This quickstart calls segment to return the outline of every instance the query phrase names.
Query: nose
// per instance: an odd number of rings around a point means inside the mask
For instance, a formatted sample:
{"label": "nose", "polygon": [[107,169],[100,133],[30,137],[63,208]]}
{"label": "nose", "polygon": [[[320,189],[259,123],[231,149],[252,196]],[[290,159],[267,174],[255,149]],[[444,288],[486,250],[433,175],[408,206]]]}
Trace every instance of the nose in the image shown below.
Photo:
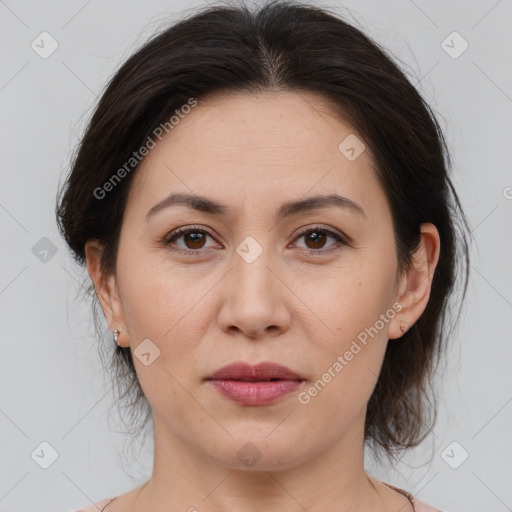
{"label": "nose", "polygon": [[280,335],[288,329],[290,324],[290,313],[286,303],[286,297],[290,292],[275,265],[271,266],[270,257],[264,250],[255,260],[249,263],[236,253],[234,253],[231,271],[225,277],[225,281],[222,288],[222,306],[219,315],[219,320],[221,327],[226,333],[241,332],[248,337],[254,339]]}

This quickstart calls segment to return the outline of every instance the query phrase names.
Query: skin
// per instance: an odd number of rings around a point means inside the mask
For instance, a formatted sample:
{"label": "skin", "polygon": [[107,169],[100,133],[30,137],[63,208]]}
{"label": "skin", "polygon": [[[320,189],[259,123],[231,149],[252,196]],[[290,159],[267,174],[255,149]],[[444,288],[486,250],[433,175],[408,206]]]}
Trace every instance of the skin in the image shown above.
{"label": "skin", "polygon": [[[369,147],[353,162],[337,149],[341,141],[356,131],[335,113],[330,103],[315,94],[280,91],[266,93],[217,95],[202,100],[144,159],[132,183],[122,224],[115,275],[105,275],[100,267],[101,245],[92,239],[86,244],[87,264],[110,329],[120,329],[119,343],[134,351],[145,338],[158,347],[160,354],[148,367],[134,356],[138,379],[153,409],[155,452],[153,473],[148,482],[114,500],[105,511],[285,511],[412,511],[407,498],[365,474],[363,458],[363,433],[366,408],[380,370],[387,343],[401,343],[400,320],[412,325],[426,308],[440,247],[438,231],[432,224],[423,224],[420,246],[408,271],[399,272],[390,208],[373,168],[375,163]],[[298,390],[269,406],[238,405],[218,393],[203,379],[219,368],[238,359],[254,364],[263,360],[281,363],[308,379]],[[297,394],[318,380],[358,336],[396,303],[403,307],[308,404],[299,403]],[[346,208],[328,207],[276,221],[275,213],[281,203],[332,191],[350,199],[364,208],[365,216]],[[199,212],[183,206],[166,207],[146,221],[146,213],[172,191],[204,195],[227,205],[232,211],[225,217]],[[166,246],[160,240],[177,228],[197,225],[209,233],[201,243],[185,235]],[[330,236],[319,241],[310,235],[296,236],[300,228],[321,226],[351,238],[351,245],[342,245]],[[248,235],[261,245],[263,252],[249,264],[235,250]],[[256,464],[248,468],[236,455],[250,441],[262,455]],[[173,248],[190,249],[201,256],[178,254]],[[336,248],[319,256],[307,255],[307,249],[320,252]]]}

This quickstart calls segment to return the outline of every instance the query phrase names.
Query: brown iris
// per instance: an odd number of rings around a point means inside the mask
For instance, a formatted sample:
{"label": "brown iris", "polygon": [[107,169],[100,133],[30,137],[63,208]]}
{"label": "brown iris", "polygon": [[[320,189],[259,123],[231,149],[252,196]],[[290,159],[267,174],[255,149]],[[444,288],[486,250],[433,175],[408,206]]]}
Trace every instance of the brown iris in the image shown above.
{"label": "brown iris", "polygon": [[[310,247],[310,248],[317,249],[322,248],[325,243],[326,234],[321,231],[316,231],[316,230],[308,233],[306,237],[307,240],[312,241],[315,245],[314,247]],[[314,241],[313,239],[314,236]]]}
{"label": "brown iris", "polygon": [[[206,233],[194,232],[189,232],[182,235],[186,246],[190,249],[201,249],[204,245],[205,240],[207,235]],[[187,242],[187,236],[193,245],[189,246]]]}

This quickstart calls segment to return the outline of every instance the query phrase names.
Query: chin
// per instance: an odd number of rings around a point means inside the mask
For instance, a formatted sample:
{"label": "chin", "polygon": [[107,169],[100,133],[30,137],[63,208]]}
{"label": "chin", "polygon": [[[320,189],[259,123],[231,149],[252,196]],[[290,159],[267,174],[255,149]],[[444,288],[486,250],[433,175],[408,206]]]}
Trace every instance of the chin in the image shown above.
{"label": "chin", "polygon": [[245,429],[244,434],[231,438],[225,443],[216,443],[217,453],[213,453],[208,450],[211,456],[219,463],[233,470],[268,471],[284,470],[294,467],[307,457],[305,449],[303,435],[296,440],[284,430],[278,435],[274,432],[269,435],[272,429],[267,429],[264,434],[251,434],[249,429]]}

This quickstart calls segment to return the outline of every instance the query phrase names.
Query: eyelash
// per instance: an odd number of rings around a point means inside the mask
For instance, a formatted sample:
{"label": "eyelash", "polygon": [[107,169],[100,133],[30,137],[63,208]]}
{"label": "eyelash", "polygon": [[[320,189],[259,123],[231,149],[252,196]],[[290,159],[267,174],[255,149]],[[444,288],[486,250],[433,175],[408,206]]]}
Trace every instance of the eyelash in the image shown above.
{"label": "eyelash", "polygon": [[[303,230],[296,235],[296,238],[300,238],[307,234],[314,232],[325,234],[332,237],[336,240],[337,244],[333,244],[330,248],[325,250],[321,249],[316,250],[310,249],[303,249],[305,253],[311,256],[322,256],[341,249],[338,244],[345,246],[350,246],[350,244],[347,240],[337,233],[331,230],[321,226],[315,226]],[[180,238],[182,235],[192,233],[204,233],[214,239],[213,235],[208,231],[199,226],[191,226],[193,227],[179,228],[167,235],[161,242],[167,247],[173,242]],[[191,250],[173,247],[172,250],[179,254],[201,256],[202,249]]]}

